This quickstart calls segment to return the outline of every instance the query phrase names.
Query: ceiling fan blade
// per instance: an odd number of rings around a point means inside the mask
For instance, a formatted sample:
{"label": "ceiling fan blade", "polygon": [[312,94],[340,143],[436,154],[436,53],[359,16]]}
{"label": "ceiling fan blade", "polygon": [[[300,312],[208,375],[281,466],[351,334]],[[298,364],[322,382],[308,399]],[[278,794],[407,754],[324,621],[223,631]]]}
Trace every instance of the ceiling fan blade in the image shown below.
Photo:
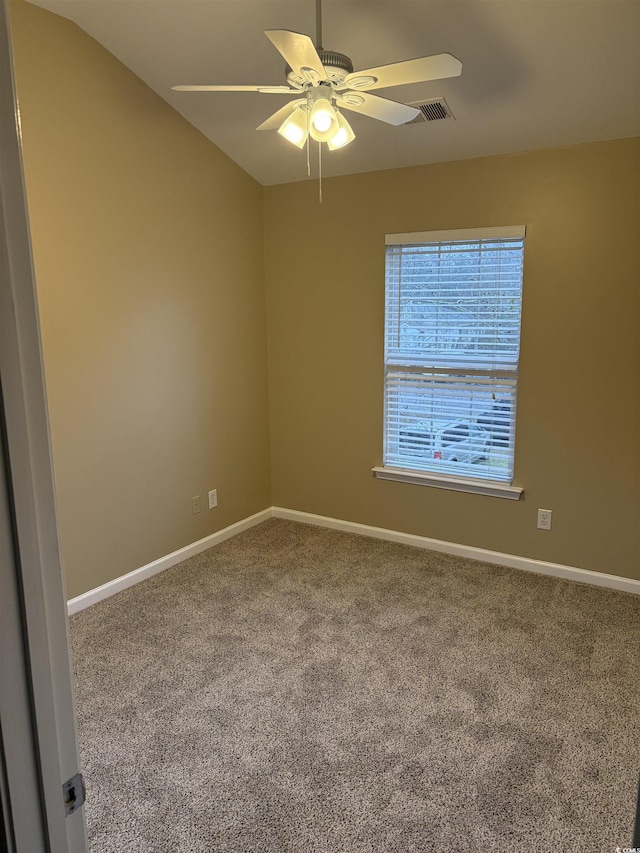
{"label": "ceiling fan blade", "polygon": [[375,95],[368,94],[364,92],[352,92],[348,91],[337,96],[338,106],[357,112],[393,125],[404,124],[417,116],[420,111],[415,108]]}
{"label": "ceiling fan blade", "polygon": [[458,76],[462,73],[462,62],[455,57],[448,53],[444,53],[366,69],[351,73],[345,79],[345,86],[352,89],[365,90],[417,83]]}
{"label": "ceiling fan blade", "polygon": [[176,91],[220,92],[222,91],[231,92],[248,91],[272,94],[289,94],[296,90],[286,86],[271,86],[267,85],[263,86],[253,85],[178,85],[171,88]]}
{"label": "ceiling fan blade", "polygon": [[258,130],[277,130],[296,107],[300,104],[305,102],[304,98],[293,100],[277,111],[256,128]]}
{"label": "ceiling fan blade", "polygon": [[305,35],[286,30],[268,30],[264,32],[294,72],[310,82],[314,83],[327,79],[326,72],[311,38]]}

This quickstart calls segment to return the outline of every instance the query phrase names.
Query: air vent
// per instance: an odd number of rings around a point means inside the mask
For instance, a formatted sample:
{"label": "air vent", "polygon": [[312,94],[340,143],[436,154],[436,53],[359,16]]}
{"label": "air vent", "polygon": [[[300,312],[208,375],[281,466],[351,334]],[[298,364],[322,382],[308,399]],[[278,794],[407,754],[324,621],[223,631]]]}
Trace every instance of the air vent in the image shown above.
{"label": "air vent", "polygon": [[409,104],[421,110],[419,115],[404,124],[410,125],[455,118],[445,99],[441,97],[424,102],[416,102]]}

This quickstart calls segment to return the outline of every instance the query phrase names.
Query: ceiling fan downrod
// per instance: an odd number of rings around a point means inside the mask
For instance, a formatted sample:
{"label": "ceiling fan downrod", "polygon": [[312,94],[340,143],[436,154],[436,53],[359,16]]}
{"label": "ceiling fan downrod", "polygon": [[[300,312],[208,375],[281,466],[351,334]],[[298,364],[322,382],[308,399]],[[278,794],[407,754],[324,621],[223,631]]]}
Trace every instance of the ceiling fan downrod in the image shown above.
{"label": "ceiling fan downrod", "polygon": [[323,50],[322,39],[322,15],[321,0],[316,0],[316,50]]}

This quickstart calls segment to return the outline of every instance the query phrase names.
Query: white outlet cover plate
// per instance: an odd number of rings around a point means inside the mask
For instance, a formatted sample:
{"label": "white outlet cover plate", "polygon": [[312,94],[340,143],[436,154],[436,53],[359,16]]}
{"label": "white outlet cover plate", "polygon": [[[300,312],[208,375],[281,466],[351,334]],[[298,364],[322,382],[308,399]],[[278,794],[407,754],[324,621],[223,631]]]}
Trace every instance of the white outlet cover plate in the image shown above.
{"label": "white outlet cover plate", "polygon": [[538,509],[537,528],[545,530],[551,530],[552,518],[552,511],[545,509]]}

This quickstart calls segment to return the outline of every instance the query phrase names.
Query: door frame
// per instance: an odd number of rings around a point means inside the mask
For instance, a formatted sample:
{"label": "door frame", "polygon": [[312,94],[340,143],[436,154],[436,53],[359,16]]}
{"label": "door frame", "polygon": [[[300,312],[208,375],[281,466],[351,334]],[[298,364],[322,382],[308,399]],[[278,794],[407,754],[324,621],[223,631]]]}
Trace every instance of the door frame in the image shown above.
{"label": "door frame", "polygon": [[0,553],[1,645],[2,663],[0,679],[0,798],[3,830],[0,848],[15,853],[38,853],[42,851],[85,853],[86,844],[83,807],[66,816],[62,784],[79,772],[65,592],[61,566],[39,322],[22,163],[20,119],[14,83],[9,14],[6,0],[0,0]]}

